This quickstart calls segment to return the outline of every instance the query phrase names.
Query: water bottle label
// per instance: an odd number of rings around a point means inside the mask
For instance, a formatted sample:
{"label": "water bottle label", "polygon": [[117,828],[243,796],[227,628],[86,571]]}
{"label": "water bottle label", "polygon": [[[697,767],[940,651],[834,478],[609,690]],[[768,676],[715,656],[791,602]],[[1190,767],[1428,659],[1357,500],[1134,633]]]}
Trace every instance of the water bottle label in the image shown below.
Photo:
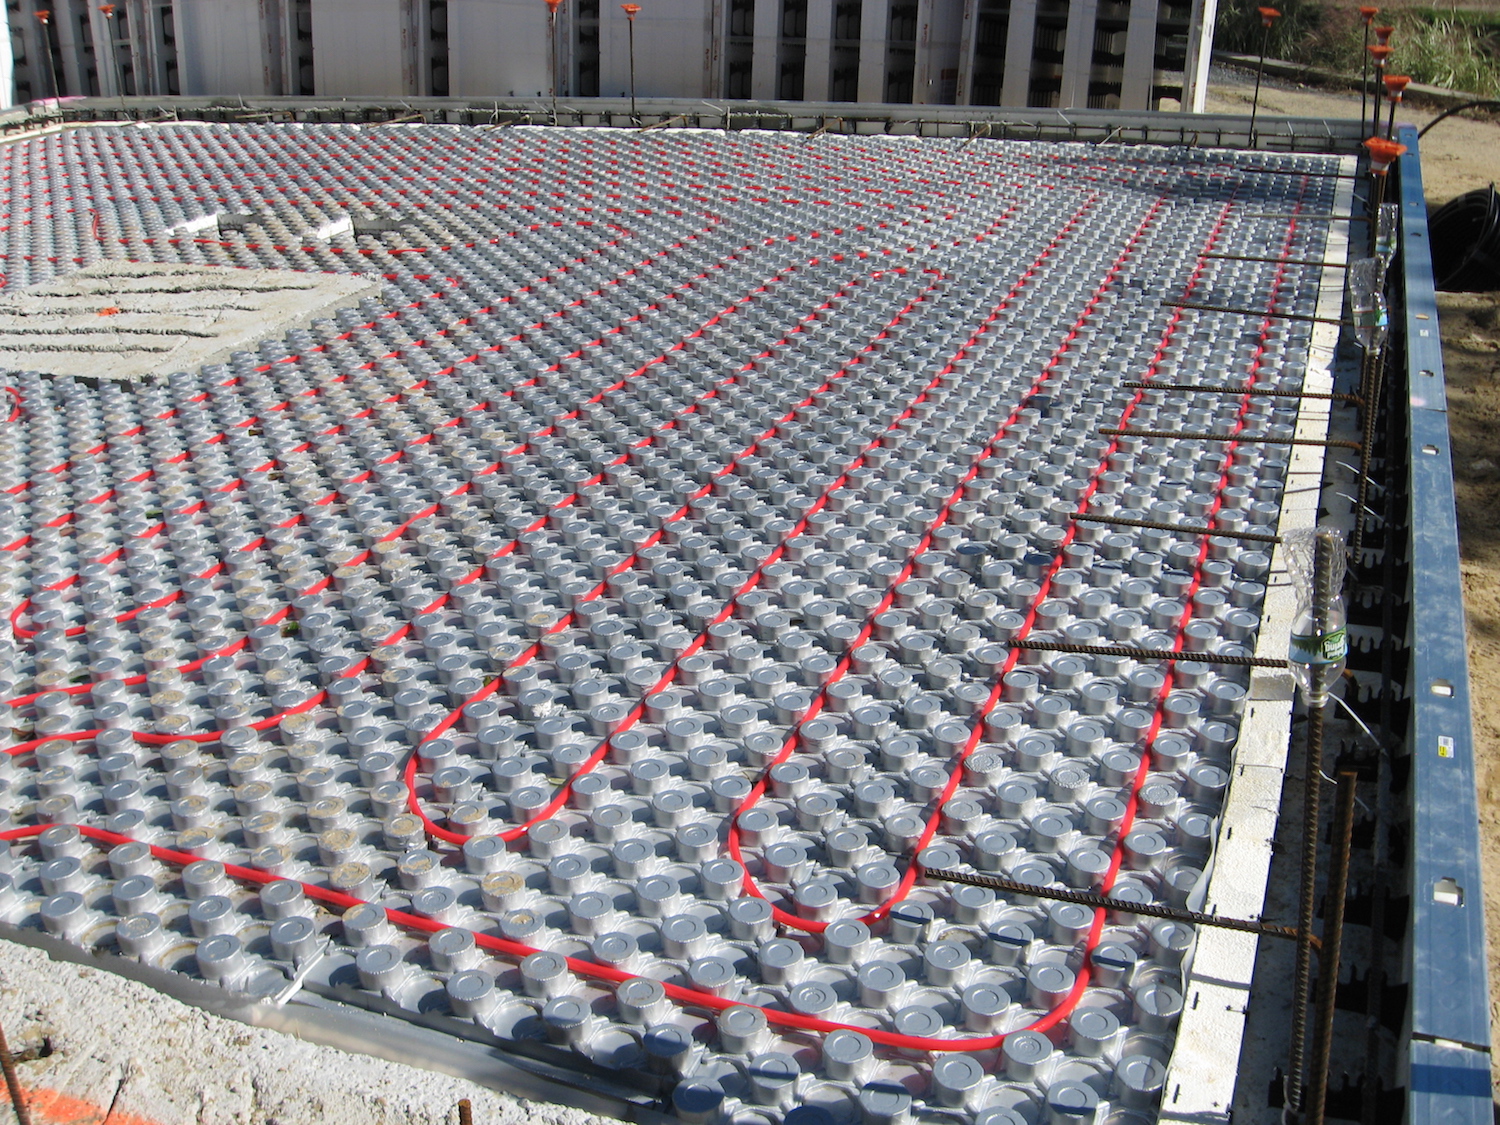
{"label": "water bottle label", "polygon": [[1335,664],[1345,659],[1347,652],[1347,632],[1344,626],[1325,634],[1293,634],[1290,643],[1289,657],[1293,662],[1318,665]]}

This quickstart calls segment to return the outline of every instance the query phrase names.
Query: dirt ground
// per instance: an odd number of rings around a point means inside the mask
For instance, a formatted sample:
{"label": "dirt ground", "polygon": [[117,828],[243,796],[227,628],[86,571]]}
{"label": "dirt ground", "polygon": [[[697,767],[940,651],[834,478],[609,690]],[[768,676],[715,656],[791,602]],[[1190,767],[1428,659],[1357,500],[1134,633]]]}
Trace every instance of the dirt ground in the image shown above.
{"label": "dirt ground", "polygon": [[[1500,293],[1439,295],[1439,312],[1446,374],[1467,617],[1481,825],[1483,830],[1492,1026],[1500,1026],[1500,447],[1495,438],[1500,429]],[[1500,122],[1453,117],[1439,124],[1420,144],[1428,205],[1435,207],[1456,196],[1500,180]],[[1274,84],[1262,88],[1261,112],[1302,116],[1358,117],[1359,97],[1325,90]],[[1209,111],[1247,112],[1251,100],[1253,77],[1216,69],[1209,99]],[[1408,108],[1397,119],[1423,125],[1437,113]],[[1500,1091],[1500,1068],[1492,1072]]]}

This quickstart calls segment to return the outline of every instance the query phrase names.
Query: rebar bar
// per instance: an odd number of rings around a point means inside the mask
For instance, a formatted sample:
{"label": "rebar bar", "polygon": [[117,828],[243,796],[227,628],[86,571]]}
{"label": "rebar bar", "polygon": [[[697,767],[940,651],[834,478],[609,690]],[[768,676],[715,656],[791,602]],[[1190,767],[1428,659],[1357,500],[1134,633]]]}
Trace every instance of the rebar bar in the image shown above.
{"label": "rebar bar", "polygon": [[1208,252],[1200,256],[1206,259],[1277,264],[1284,266],[1299,266],[1337,269],[1342,270],[1347,269],[1347,264],[1338,262],[1306,259],[1293,259],[1268,256],[1241,255],[1216,252]]}
{"label": "rebar bar", "polygon": [[1355,803],[1356,775],[1353,771],[1340,771],[1337,776],[1337,790],[1331,861],[1325,895],[1325,914],[1322,945],[1320,950],[1317,1007],[1311,1064],[1307,1083],[1309,1098],[1305,1119],[1306,1125],[1322,1125],[1324,1119],[1346,899]]}
{"label": "rebar bar", "polygon": [[[1328,704],[1325,679],[1331,666],[1309,663],[1308,719],[1304,742],[1302,855],[1300,867],[1298,941],[1293,982],[1292,1021],[1286,1087],[1286,1106],[1293,1115],[1301,1114],[1303,1099],[1307,1009],[1310,989],[1313,925],[1316,908],[1317,852],[1319,842],[1322,762],[1326,715]],[[1320,635],[1332,632],[1332,608],[1338,592],[1333,587],[1337,541],[1332,532],[1320,531],[1315,538],[1312,609],[1314,631]]]}
{"label": "rebar bar", "polygon": [[1037,651],[1049,651],[1080,655],[1113,656],[1142,661],[1175,660],[1243,667],[1286,668],[1288,662],[1281,659],[1172,650],[1147,649],[1130,646],[1077,644],[1028,639],[1012,642],[1013,647]]}
{"label": "rebar bar", "polygon": [[1265,444],[1360,449],[1359,443],[1350,441],[1288,438],[1278,438],[1253,434],[1220,434],[1185,431],[1103,427],[1096,431],[1103,435],[1188,440],[1202,440],[1232,442],[1247,444]]}
{"label": "rebar bar", "polygon": [[31,1118],[19,1080],[14,1060],[9,1048],[2,1025],[0,1027],[0,1066],[16,1116],[18,1125],[31,1125]]}
{"label": "rebar bar", "polygon": [[1202,386],[1167,383],[1149,382],[1125,382],[1120,384],[1121,388],[1138,389],[1151,389],[1209,394],[1250,395],[1257,397],[1270,397],[1347,402],[1356,404],[1362,401],[1361,396],[1343,393],[1328,393],[1220,386]]}
{"label": "rebar bar", "polygon": [[1158,530],[1179,534],[1232,538],[1265,543],[1280,543],[1282,538],[1274,534],[1238,531],[1208,527],[1180,525],[1154,521],[1087,514],[1078,514],[1073,517],[1075,521],[1081,521]]}
{"label": "rebar bar", "polygon": [[1359,446],[1359,475],[1357,483],[1355,520],[1351,538],[1351,559],[1358,565],[1364,544],[1367,519],[1371,468],[1378,416],[1379,401],[1382,390],[1384,366],[1384,350],[1377,347],[1366,352],[1362,362],[1361,381],[1365,398],[1361,439]]}
{"label": "rebar bar", "polygon": [[1308,314],[1269,311],[1265,309],[1246,309],[1195,302],[1164,300],[1160,303],[1165,307],[1197,311],[1212,312],[1263,318],[1332,324],[1344,327],[1350,326],[1350,322],[1338,317],[1326,317]]}
{"label": "rebar bar", "polygon": [[930,879],[976,886],[1039,899],[1073,903],[1093,908],[1129,913],[1292,940],[1299,938],[1297,928],[1258,920],[1229,917],[1156,904],[1144,904],[1116,898],[1098,892],[1039,886],[1010,879],[1000,875],[939,869],[924,869],[923,874]]}

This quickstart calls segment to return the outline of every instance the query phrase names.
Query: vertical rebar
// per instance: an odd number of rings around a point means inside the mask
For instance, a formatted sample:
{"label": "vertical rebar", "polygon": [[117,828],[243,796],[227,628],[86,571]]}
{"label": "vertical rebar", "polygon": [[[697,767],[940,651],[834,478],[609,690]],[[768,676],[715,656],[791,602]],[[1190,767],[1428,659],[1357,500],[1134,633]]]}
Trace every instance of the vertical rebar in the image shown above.
{"label": "vertical rebar", "polygon": [[[1361,375],[1361,396],[1363,400],[1363,429],[1360,447],[1359,478],[1356,484],[1356,501],[1355,522],[1351,538],[1350,558],[1355,565],[1359,565],[1367,520],[1371,465],[1384,373],[1384,348],[1375,344],[1365,351]],[[1371,254],[1375,255],[1379,247],[1379,216],[1385,193],[1387,174],[1372,175],[1369,233]]]}
{"label": "vertical rebar", "polygon": [[639,124],[639,118],[637,113],[636,96],[635,60],[634,39],[634,16],[630,15],[628,22],[630,81],[631,115],[633,124]]}
{"label": "vertical rebar", "polygon": [[460,1099],[458,1103],[458,1113],[459,1125],[472,1125],[473,1121],[471,1104],[469,1099]]}
{"label": "vertical rebar", "polygon": [[1265,58],[1268,46],[1271,25],[1270,21],[1264,21],[1262,38],[1256,75],[1255,88],[1252,103],[1252,112],[1249,127],[1249,147],[1254,148],[1256,141],[1256,134],[1255,129],[1258,112],[1258,100],[1261,87]]}
{"label": "vertical rebar", "polygon": [[[1304,1088],[1303,1075],[1313,947],[1313,925],[1316,909],[1317,854],[1319,841],[1322,762],[1329,676],[1333,666],[1309,663],[1308,716],[1304,749],[1304,807],[1299,898],[1298,937],[1293,985],[1292,1022],[1286,1086],[1286,1108],[1295,1119],[1302,1109]],[[1312,608],[1314,632],[1323,636],[1333,631],[1333,606],[1338,593],[1334,588],[1335,554],[1338,549],[1337,538],[1330,531],[1319,531],[1315,538]]]}
{"label": "vertical rebar", "polygon": [[1360,121],[1362,126],[1365,120],[1368,106],[1368,78],[1370,57],[1368,51],[1369,45],[1371,20],[1367,17],[1364,22],[1364,38],[1362,54],[1361,103]]}
{"label": "vertical rebar", "polygon": [[1331,860],[1325,896],[1325,915],[1319,964],[1318,994],[1311,1064],[1308,1076],[1308,1099],[1304,1125],[1322,1125],[1324,1119],[1337,987],[1340,969],[1340,954],[1346,899],[1355,802],[1356,773],[1341,770],[1337,776],[1337,789]]}
{"label": "vertical rebar", "polygon": [[13,1057],[10,1052],[3,1028],[0,1026],[0,1066],[16,1116],[19,1125],[31,1125],[31,1119],[19,1081]]}
{"label": "vertical rebar", "polygon": [[45,69],[48,81],[49,96],[54,99],[58,99],[63,96],[60,80],[52,47],[51,23],[50,19],[38,19],[41,26],[41,48],[45,63]]}
{"label": "vertical rebar", "polygon": [[1365,373],[1361,380],[1364,390],[1364,404],[1363,429],[1360,446],[1359,477],[1357,481],[1355,523],[1351,538],[1351,560],[1355,565],[1359,565],[1368,513],[1371,467],[1385,363],[1384,348],[1372,348],[1364,358]]}

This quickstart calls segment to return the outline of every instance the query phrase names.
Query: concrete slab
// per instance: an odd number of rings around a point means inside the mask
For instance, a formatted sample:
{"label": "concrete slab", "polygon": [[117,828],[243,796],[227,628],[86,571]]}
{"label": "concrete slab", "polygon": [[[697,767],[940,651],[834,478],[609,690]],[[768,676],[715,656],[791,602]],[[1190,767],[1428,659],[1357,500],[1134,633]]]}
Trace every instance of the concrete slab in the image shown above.
{"label": "concrete slab", "polygon": [[567,1107],[525,1101],[451,1076],[320,1045],[213,1015],[111,972],[52,959],[42,950],[0,941],[0,1012],[35,1122],[108,1120],[114,1125],[441,1125],[457,1121],[457,1101],[467,1098],[480,1125],[592,1125],[605,1119]]}
{"label": "concrete slab", "polygon": [[108,261],[95,264],[57,280],[0,295],[0,368],[123,382],[130,382],[213,363],[266,339],[283,337],[288,329],[379,292],[385,281],[367,276],[213,266]]}

